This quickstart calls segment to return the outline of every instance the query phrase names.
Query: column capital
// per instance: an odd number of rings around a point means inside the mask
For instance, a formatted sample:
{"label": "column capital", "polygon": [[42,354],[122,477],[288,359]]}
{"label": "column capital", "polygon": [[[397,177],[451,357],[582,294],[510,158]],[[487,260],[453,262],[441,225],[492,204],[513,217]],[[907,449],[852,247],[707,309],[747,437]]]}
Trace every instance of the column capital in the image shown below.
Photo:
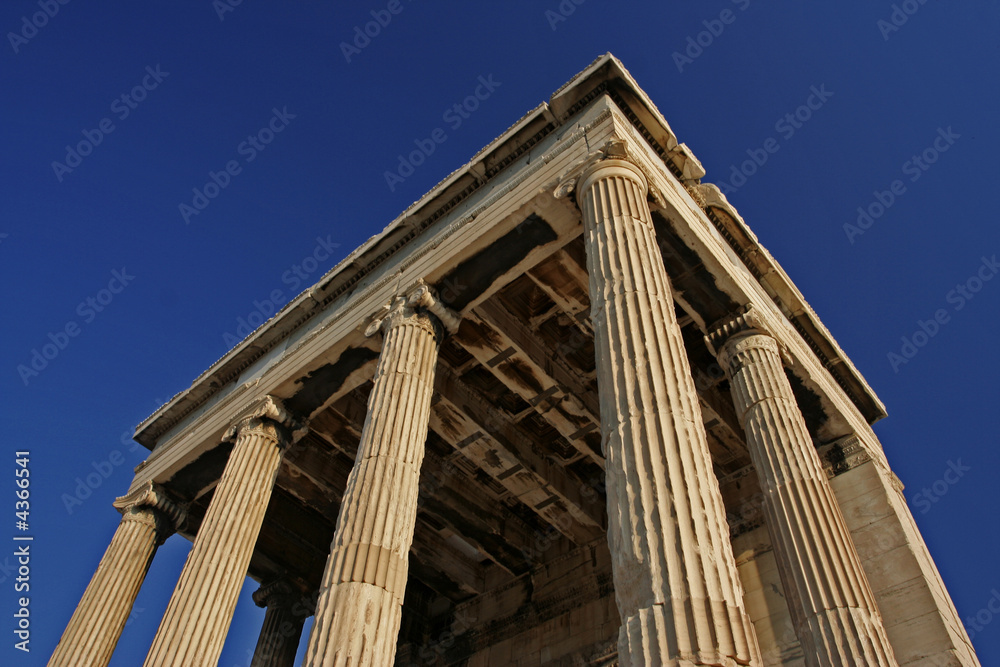
{"label": "column capital", "polygon": [[582,193],[596,177],[609,175],[606,170],[611,169],[637,182],[645,192],[649,192],[649,181],[644,172],[635,160],[628,153],[626,142],[619,138],[612,138],[607,141],[602,148],[591,152],[575,163],[559,178],[559,182],[553,194],[556,199],[565,197],[575,190]]}
{"label": "column capital", "polygon": [[442,303],[433,288],[420,280],[403,295],[396,297],[384,306],[374,317],[365,332],[365,336],[371,336],[380,331],[384,332],[404,322],[415,322],[431,331],[440,342],[445,332],[454,333],[460,325],[461,317]]}
{"label": "column capital", "polygon": [[[153,521],[159,532],[165,537],[170,533],[179,529],[186,520],[187,512],[186,506],[171,499],[162,486],[151,481],[124,496],[119,497],[113,502],[113,506],[123,515],[123,520]],[[141,511],[145,509],[152,510],[151,514]]]}
{"label": "column capital", "polygon": [[262,608],[281,607],[290,607],[302,599],[301,591],[286,579],[276,579],[260,586],[252,595],[252,599],[257,606]]}
{"label": "column capital", "polygon": [[[763,336],[773,342],[774,351],[780,352],[780,345],[758,311],[754,309],[751,303],[738,309],[735,313],[716,322],[709,327],[705,340],[707,347],[718,358],[723,367],[727,366],[732,346],[738,341],[753,335]],[[766,343],[760,343],[770,346]]]}
{"label": "column capital", "polygon": [[284,407],[280,399],[270,395],[266,395],[245,405],[240,409],[222,438],[223,442],[234,441],[240,434],[251,430],[255,430],[270,438],[277,440],[280,447],[287,445],[302,427],[301,423]]}

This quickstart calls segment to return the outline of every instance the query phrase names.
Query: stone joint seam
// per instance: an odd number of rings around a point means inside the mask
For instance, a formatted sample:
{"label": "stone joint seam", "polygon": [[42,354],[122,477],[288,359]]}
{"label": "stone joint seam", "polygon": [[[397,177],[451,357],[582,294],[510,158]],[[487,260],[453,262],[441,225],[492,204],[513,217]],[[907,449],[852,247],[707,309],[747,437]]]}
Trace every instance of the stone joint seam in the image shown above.
{"label": "stone joint seam", "polygon": [[[352,543],[341,546],[340,554],[335,553],[330,557],[340,556],[342,564],[340,572],[336,577],[335,584],[346,583],[368,584],[386,590],[402,605],[407,577],[408,563],[400,556],[380,545],[368,543]],[[357,565],[363,558],[364,570],[358,573]],[[374,570],[370,567],[373,562],[377,566]]]}

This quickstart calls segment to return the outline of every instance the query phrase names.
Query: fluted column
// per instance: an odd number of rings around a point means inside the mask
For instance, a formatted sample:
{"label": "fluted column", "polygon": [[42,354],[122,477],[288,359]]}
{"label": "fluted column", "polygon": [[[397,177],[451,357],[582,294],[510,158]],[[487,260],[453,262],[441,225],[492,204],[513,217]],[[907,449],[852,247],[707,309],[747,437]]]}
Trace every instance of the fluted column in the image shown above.
{"label": "fluted column", "polygon": [[788,604],[808,665],[815,667],[896,665],[875,601],[852,540],[786,376],[777,341],[763,330],[762,324],[752,310],[724,323],[707,337],[710,345],[719,350],[718,356],[730,382],[731,391],[764,497],[764,510]]}
{"label": "fluted column", "polygon": [[183,517],[183,509],[169,500],[158,486],[149,483],[130,495],[117,499],[114,505],[123,515],[113,538],[48,663],[49,667],[77,667],[81,665],[104,667],[109,663],[158,546],[176,529]]}
{"label": "fluted column", "polygon": [[421,285],[406,297],[398,297],[368,329],[368,336],[382,330],[384,338],[355,464],[349,476],[318,599],[315,619],[304,664],[309,667],[380,667],[393,664],[408,569],[408,555],[414,532],[420,467],[423,460],[438,349],[444,326],[453,330],[458,320],[438,303],[427,287]]}
{"label": "fluted column", "polygon": [[609,523],[608,534],[617,602],[622,622],[618,643],[620,665],[717,665],[756,664],[757,649],[752,627],[745,610],[718,482],[714,475],[696,392],[675,313],[671,290],[656,242],[646,198],[647,186],[642,172],[626,158],[622,142],[608,142],[601,160],[585,168],[577,187],[583,219],[591,297],[606,472]]}
{"label": "fluted column", "polygon": [[305,618],[308,614],[298,591],[285,581],[278,581],[262,587],[253,594],[254,603],[266,609],[264,621],[255,650],[250,667],[293,667],[295,657]]}
{"label": "fluted column", "polygon": [[223,438],[236,441],[146,659],[146,667],[205,667],[217,664],[268,504],[284,447],[290,437],[286,425],[293,423],[276,398],[267,398],[249,407]]}

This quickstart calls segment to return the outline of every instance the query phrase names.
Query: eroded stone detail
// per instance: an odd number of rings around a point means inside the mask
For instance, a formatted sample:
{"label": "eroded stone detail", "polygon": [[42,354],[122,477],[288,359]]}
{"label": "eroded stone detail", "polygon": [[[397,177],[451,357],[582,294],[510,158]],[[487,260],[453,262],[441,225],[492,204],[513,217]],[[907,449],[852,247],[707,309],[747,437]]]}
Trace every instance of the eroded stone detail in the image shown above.
{"label": "eroded stone detail", "polygon": [[871,454],[858,437],[852,435],[819,448],[818,453],[827,476],[831,478],[850,471],[868,462],[873,460]]}
{"label": "eroded stone detail", "polygon": [[420,285],[385,308],[368,329],[369,336],[381,330],[384,338],[356,460],[349,477],[319,595],[315,620],[304,664],[313,667],[393,665],[416,515],[420,468],[423,459],[438,350],[443,327],[457,327],[457,317],[439,304],[425,285]]}
{"label": "eroded stone detail", "polygon": [[719,359],[730,381],[731,392],[762,490],[763,507],[793,621],[804,650],[806,663],[812,667],[897,665],[858,555],[785,374],[777,341],[765,331],[752,309],[720,324],[706,337],[711,347],[717,347]]}
{"label": "eroded stone detail", "polygon": [[419,326],[425,327],[439,339],[444,335],[439,329],[452,333],[457,330],[461,320],[460,316],[448,308],[440,301],[432,288],[420,281],[404,296],[397,297],[382,307],[381,311],[374,317],[365,332],[365,336],[372,336],[380,331],[384,333],[405,319]]}
{"label": "eroded stone detail", "polygon": [[578,199],[582,207],[594,328],[604,452],[607,458],[608,538],[612,556],[616,598],[622,622],[618,643],[621,665],[733,665],[754,663],[758,652],[751,624],[745,612],[720,491],[712,466],[695,387],[674,310],[671,289],[658,251],[646,198],[646,180],[641,171],[625,159],[625,151],[609,141],[603,159],[592,164],[580,176]]}

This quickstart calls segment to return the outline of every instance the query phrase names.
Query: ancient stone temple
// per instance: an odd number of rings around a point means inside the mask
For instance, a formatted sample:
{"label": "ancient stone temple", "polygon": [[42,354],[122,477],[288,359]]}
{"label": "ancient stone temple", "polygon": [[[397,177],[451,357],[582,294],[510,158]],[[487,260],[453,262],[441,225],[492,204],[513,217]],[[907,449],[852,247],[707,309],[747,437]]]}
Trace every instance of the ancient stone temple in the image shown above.
{"label": "ancient stone temple", "polygon": [[[933,666],[980,664],[870,425],[886,415],[882,404],[795,287],[624,68],[611,54],[601,57],[330,271],[139,426],[134,437],[152,452],[117,505],[122,520],[49,664],[70,667],[107,665],[158,545],[175,531],[193,543],[183,570],[175,588],[146,660],[147,667],[216,665],[246,576],[260,583],[255,602],[267,609],[253,666],[514,665],[690,665]],[[314,615],[305,656],[295,655],[304,620]]]}

